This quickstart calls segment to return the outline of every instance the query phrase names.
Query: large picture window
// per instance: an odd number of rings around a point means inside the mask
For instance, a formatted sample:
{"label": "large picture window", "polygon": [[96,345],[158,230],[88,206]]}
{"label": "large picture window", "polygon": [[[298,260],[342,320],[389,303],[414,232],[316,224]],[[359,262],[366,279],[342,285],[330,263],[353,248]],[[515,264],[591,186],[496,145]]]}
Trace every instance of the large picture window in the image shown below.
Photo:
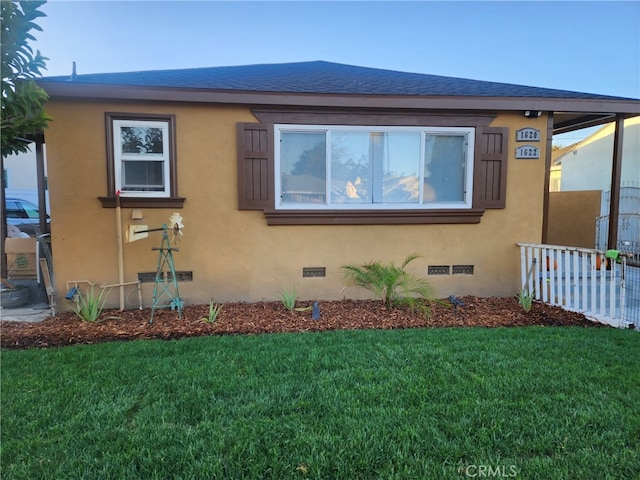
{"label": "large picture window", "polygon": [[[361,113],[256,111],[261,123],[237,123],[238,187],[238,209],[243,210],[262,210],[268,225],[336,225],[463,224],[479,223],[486,209],[504,209],[506,205],[507,172],[509,153],[509,128],[491,125],[493,117],[444,116]],[[388,126],[378,126],[378,120],[389,120]]]}
{"label": "large picture window", "polygon": [[472,207],[474,129],[453,127],[384,127],[289,125],[276,124],[275,129],[275,177],[276,209],[437,209],[448,208],[463,209]]}

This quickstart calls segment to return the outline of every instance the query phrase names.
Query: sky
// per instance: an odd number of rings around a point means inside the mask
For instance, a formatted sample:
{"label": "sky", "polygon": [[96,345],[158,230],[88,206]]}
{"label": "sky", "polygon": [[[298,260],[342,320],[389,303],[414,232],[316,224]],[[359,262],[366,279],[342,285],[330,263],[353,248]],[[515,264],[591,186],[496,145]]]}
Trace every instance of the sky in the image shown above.
{"label": "sky", "polygon": [[[302,1],[134,1],[50,0],[40,9],[48,16],[37,21],[42,28],[31,45],[49,59],[45,75],[69,75],[75,61],[78,74],[309,61],[320,60],[368,67],[628,97],[640,99],[640,1],[469,1],[334,1],[324,2]],[[580,134],[571,133],[556,137],[558,144],[568,144],[580,139]]]}

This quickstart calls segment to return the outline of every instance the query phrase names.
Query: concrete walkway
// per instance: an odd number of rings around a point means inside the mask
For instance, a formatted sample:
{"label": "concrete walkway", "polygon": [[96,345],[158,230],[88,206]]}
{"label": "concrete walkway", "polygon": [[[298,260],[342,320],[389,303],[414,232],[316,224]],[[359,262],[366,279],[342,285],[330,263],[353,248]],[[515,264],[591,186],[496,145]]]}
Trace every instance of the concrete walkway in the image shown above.
{"label": "concrete walkway", "polygon": [[51,308],[46,304],[34,304],[23,307],[17,308],[2,308],[0,305],[0,320],[5,321],[39,322],[51,316]]}

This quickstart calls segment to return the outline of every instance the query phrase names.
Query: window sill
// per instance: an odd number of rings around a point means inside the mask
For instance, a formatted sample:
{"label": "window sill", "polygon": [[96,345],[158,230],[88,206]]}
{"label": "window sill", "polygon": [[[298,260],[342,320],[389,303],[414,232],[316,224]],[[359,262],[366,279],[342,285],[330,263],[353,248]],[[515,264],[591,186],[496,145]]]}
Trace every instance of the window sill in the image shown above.
{"label": "window sill", "polygon": [[[124,208],[176,208],[181,209],[186,199],[182,197],[158,198],[140,197],[120,197],[120,206]],[[116,208],[116,196],[112,197],[98,197],[101,203],[103,208]]]}
{"label": "window sill", "polygon": [[394,225],[417,224],[479,224],[485,209],[477,209],[457,210],[386,210],[364,211],[360,210],[322,211],[294,210],[269,210],[264,212],[268,225]]}

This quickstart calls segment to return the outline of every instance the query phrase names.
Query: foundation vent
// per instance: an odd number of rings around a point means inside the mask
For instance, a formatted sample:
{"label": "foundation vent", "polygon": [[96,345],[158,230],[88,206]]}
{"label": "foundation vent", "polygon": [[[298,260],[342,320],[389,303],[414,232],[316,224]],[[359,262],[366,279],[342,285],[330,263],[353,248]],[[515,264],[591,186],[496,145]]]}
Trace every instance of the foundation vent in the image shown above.
{"label": "foundation vent", "polygon": [[427,271],[428,275],[449,275],[450,273],[450,266],[446,265],[429,265]]}
{"label": "foundation vent", "polygon": [[[155,281],[156,272],[138,272],[138,280],[142,283],[154,283]],[[192,271],[175,271],[177,282],[186,281],[193,281],[193,275]],[[163,280],[167,282],[172,282],[172,277],[171,272],[166,272],[165,277]]]}
{"label": "foundation vent", "polygon": [[474,265],[453,265],[452,270],[452,274],[455,275],[473,275],[474,271]]}
{"label": "foundation vent", "polygon": [[304,267],[302,273],[303,278],[325,277],[326,275],[326,267]]}
{"label": "foundation vent", "polygon": [[[176,271],[175,273],[176,279],[178,282],[189,281],[193,281],[193,275],[192,271]],[[172,281],[172,277],[171,272],[167,272],[166,275],[168,283]]]}
{"label": "foundation vent", "polygon": [[139,272],[138,275],[138,280],[142,283],[152,283],[155,281],[155,277],[156,273],[154,272]]}

